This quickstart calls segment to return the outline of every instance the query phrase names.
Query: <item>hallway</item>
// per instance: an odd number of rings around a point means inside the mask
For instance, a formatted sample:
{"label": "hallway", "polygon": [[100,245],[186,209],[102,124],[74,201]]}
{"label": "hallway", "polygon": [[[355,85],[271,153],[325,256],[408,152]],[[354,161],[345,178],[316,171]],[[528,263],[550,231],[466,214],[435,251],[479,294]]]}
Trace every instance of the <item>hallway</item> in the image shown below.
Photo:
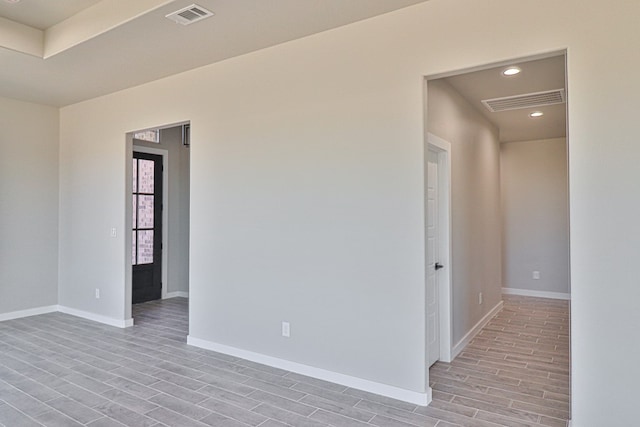
{"label": "hallway", "polygon": [[449,413],[481,419],[510,427],[538,425],[564,427],[569,416],[570,398],[569,363],[569,303],[565,301],[507,295],[503,295],[504,308],[463,351],[451,364],[437,362],[429,371],[434,400],[425,414],[455,422],[462,419],[453,417]]}

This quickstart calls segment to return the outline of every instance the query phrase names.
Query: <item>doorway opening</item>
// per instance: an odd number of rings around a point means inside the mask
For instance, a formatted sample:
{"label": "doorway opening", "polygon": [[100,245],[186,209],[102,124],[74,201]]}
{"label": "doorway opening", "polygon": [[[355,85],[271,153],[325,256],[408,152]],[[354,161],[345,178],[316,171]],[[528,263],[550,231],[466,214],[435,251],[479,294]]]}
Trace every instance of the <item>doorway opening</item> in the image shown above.
{"label": "doorway opening", "polygon": [[[503,308],[503,295],[511,311],[517,298],[544,298],[550,301],[552,323],[564,316],[567,327],[557,324],[559,331],[557,341],[566,352],[532,356],[545,351],[544,345],[525,349],[533,353],[522,356],[549,369],[542,359],[551,358],[565,362],[567,385],[556,397],[570,401],[569,336],[570,323],[569,226],[567,100],[566,52],[561,51],[432,76],[425,79],[425,134],[426,288],[426,359],[430,367],[437,360],[448,363],[460,355],[466,359],[465,347],[498,348],[500,352],[507,339],[491,347],[482,331]],[[449,213],[441,205],[442,159],[450,160],[450,184]],[[441,233],[442,218],[451,220],[447,225],[448,236]],[[491,351],[487,350],[487,364],[493,363]],[[447,240],[448,250],[443,248],[439,238]],[[508,341],[515,349],[521,343]],[[567,306],[566,315],[560,314],[563,306]],[[513,319],[512,325],[523,319]]]}
{"label": "doorway opening", "polygon": [[186,122],[127,133],[128,166],[127,171],[128,192],[127,199],[127,225],[131,231],[127,236],[127,262],[130,266],[126,283],[126,312],[129,318],[133,312],[131,305],[173,298],[185,298],[185,304],[189,296],[189,245],[190,167],[190,124]]}

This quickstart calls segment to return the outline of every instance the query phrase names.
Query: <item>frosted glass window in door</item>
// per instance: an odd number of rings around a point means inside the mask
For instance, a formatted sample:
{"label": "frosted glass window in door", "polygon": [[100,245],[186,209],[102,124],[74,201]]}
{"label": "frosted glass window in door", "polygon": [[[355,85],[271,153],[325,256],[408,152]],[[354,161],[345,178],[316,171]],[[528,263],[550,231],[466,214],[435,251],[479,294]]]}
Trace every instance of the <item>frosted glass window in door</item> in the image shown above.
{"label": "frosted glass window in door", "polygon": [[150,195],[138,195],[137,217],[138,223],[137,228],[141,229],[146,228],[153,228],[154,224],[154,196]]}
{"label": "frosted glass window in door", "polygon": [[138,163],[137,159],[134,159],[133,164],[133,187],[133,191],[135,194],[138,190],[136,189],[138,188],[137,181]]}
{"label": "frosted glass window in door", "polygon": [[132,233],[132,265],[136,265],[137,264],[136,260],[137,254],[137,231],[134,230]]}
{"label": "frosted glass window in door", "polygon": [[154,162],[150,160],[146,160],[140,159],[138,166],[138,193],[154,193]]}
{"label": "frosted glass window in door", "polygon": [[150,264],[154,262],[154,231],[156,219],[156,195],[154,194],[155,164],[154,160],[138,159],[134,159],[133,164],[132,224],[133,233],[132,240],[132,265]]}
{"label": "frosted glass window in door", "polygon": [[153,240],[154,230],[137,230],[137,245],[138,249],[137,258],[137,264],[148,264],[153,263]]}
{"label": "frosted glass window in door", "polygon": [[132,197],[132,224],[134,229],[138,228],[137,223],[137,217],[138,219],[137,210],[137,201],[138,197],[135,193]]}

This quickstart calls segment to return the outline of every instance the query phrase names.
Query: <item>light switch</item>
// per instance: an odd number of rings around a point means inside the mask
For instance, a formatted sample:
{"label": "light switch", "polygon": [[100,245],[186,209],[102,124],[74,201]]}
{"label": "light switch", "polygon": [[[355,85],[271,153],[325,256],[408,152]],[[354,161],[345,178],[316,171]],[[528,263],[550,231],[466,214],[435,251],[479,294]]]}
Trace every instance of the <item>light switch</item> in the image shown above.
{"label": "light switch", "polygon": [[290,326],[289,322],[282,322],[282,336],[285,337],[290,337]]}

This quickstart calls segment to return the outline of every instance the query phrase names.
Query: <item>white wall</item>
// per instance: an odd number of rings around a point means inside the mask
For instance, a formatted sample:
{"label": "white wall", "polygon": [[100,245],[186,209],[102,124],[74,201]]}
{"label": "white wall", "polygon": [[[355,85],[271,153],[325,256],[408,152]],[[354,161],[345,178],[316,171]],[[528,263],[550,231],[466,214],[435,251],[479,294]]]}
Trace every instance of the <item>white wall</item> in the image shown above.
{"label": "white wall", "polygon": [[[396,74],[396,64],[380,61],[374,78],[361,78],[369,68],[364,60],[378,56],[334,37],[316,37],[249,55],[102,98],[61,109],[61,176],[81,175],[86,188],[99,187],[103,191],[98,195],[69,184],[62,190],[60,215],[71,218],[62,231],[61,296],[65,305],[119,319],[125,318],[125,243],[108,237],[109,227],[125,228],[126,131],[191,120],[191,165],[190,336],[425,394],[427,389],[424,344],[424,280],[422,160],[414,155],[423,151],[422,119],[420,82],[402,79],[397,86],[380,88],[378,84]],[[75,244],[86,240],[98,242],[96,251],[83,251]],[[280,334],[282,320],[291,322],[292,337],[286,340]],[[336,48],[323,65],[316,62],[315,49],[327,52]],[[100,271],[94,282],[83,280],[82,271]],[[103,287],[101,300],[95,300],[92,288]],[[354,61],[354,54],[361,57],[353,68],[342,66]],[[100,162],[91,170],[83,167],[84,162]],[[83,215],[91,215],[91,227]]]}
{"label": "white wall", "polygon": [[58,109],[4,98],[0,98],[0,314],[53,305],[57,305],[58,279],[58,139],[59,120]]}
{"label": "white wall", "polygon": [[[453,344],[459,343],[468,332],[501,301],[501,233],[500,192],[500,147],[498,130],[489,122],[443,79],[429,81],[427,86],[428,98],[428,131],[451,143],[451,180],[452,280]],[[478,304],[480,291],[483,295],[483,304]]]}
{"label": "white wall", "polygon": [[[572,378],[574,427],[634,425],[640,342],[633,340],[640,318],[635,302],[640,295],[634,273],[638,262],[640,198],[634,197],[638,183],[637,104],[640,82],[633,73],[619,72],[640,67],[640,57],[626,48],[637,36],[638,2],[581,0],[518,2],[508,0],[432,0],[417,6],[61,109],[60,298],[77,307],[124,319],[125,241],[108,237],[108,226],[125,227],[126,131],[191,119],[193,131],[191,185],[191,333],[197,337],[356,376],[418,393],[426,391],[424,348],[424,200],[423,76],[568,48],[572,311]],[[279,337],[280,320],[291,320],[292,338]],[[96,284],[103,286],[107,297],[96,303],[92,292]],[[612,351],[622,348],[626,354],[611,363]],[[95,250],[85,250],[89,241]]]}
{"label": "white wall", "polygon": [[168,223],[162,226],[167,227],[168,237],[168,244],[164,249],[167,253],[167,283],[162,286],[166,286],[167,292],[189,292],[189,284],[189,175],[190,149],[182,145],[182,126],[165,128],[160,131],[160,143],[148,143],[138,140],[133,140],[134,150],[138,147],[145,147],[168,150],[168,164],[164,166],[168,179],[168,200],[164,202],[168,212]]}
{"label": "white wall", "polygon": [[[569,253],[568,194],[566,138],[552,139],[501,144],[501,182],[503,229],[503,287],[513,289],[561,294],[569,294]],[[540,277],[537,281],[533,279],[533,271],[540,271]]]}

